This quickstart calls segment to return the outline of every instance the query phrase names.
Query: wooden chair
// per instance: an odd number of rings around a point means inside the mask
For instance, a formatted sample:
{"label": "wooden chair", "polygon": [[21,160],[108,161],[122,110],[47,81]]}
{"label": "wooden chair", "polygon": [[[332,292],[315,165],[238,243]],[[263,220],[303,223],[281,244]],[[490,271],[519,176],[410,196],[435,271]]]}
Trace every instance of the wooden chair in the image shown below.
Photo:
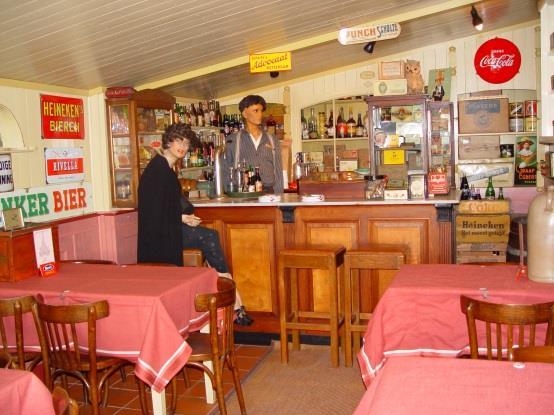
{"label": "wooden chair", "polygon": [[535,346],[536,324],[547,324],[547,328],[545,340],[545,345],[553,345],[554,302],[535,304],[498,304],[481,301],[462,295],[460,299],[461,309],[466,316],[470,345],[471,358],[479,358],[479,347],[476,321],[478,320],[485,323],[486,347],[487,353],[486,358],[490,360],[494,359],[501,360],[505,357],[511,359],[515,343],[520,347],[529,345]]}
{"label": "wooden chair", "polygon": [[52,398],[54,409],[56,415],[79,415],[79,408],[77,402],[73,399],[71,399],[66,389],[59,386],[56,386],[52,392]]}
{"label": "wooden chair", "polygon": [[[117,358],[96,356],[96,321],[109,316],[109,306],[107,301],[100,301],[92,303],[71,305],[50,305],[37,301],[33,307],[39,322],[39,337],[45,369],[45,383],[52,389],[53,383],[58,376],[63,376],[64,387],[67,388],[65,375],[81,380],[85,388],[85,401],[90,402],[93,415],[99,415],[100,395],[104,391],[104,405],[107,398],[109,377],[128,362]],[[77,326],[81,324],[86,324],[87,329],[86,336],[78,335]],[[82,350],[83,346],[89,350],[86,355]]]}
{"label": "wooden chair", "polygon": [[526,346],[528,347],[514,348],[513,353],[512,360],[522,362],[533,362],[554,363],[554,346]]}
{"label": "wooden chair", "polygon": [[[187,366],[200,369],[208,375],[216,392],[219,410],[222,415],[227,414],[224,396],[223,381],[223,368],[226,363],[232,374],[235,389],[242,415],[247,415],[235,356],[234,333],[233,323],[234,317],[234,306],[236,294],[236,287],[233,280],[220,277],[217,283],[218,289],[217,293],[197,294],[195,300],[195,309],[200,312],[209,312],[209,323],[210,333],[195,332],[190,334],[187,340],[193,351],[186,365]],[[218,309],[222,309],[222,320],[218,326]],[[205,361],[212,361],[213,371],[204,364]]]}
{"label": "wooden chair", "polygon": [[372,314],[361,312],[360,308],[360,271],[364,270],[368,271],[371,298],[375,304],[379,297],[379,280],[373,271],[384,270],[399,270],[404,263],[409,253],[408,247],[404,245],[386,245],[374,244],[348,250],[344,256],[345,276],[345,293],[344,297],[345,309],[345,343],[344,347],[345,359],[345,366],[352,367],[353,355],[358,353],[360,349],[361,333],[365,333]]}
{"label": "wooden chair", "polygon": [[[3,360],[8,360],[5,364],[10,368],[32,371],[41,360],[41,354],[38,352],[24,352],[23,316],[27,313],[32,313],[32,307],[36,299],[32,296],[22,296],[20,297],[8,298],[0,299],[0,336],[2,343],[2,350]],[[6,328],[6,322],[13,319],[13,326],[15,329],[15,349],[8,347]],[[36,327],[38,322],[34,319]]]}

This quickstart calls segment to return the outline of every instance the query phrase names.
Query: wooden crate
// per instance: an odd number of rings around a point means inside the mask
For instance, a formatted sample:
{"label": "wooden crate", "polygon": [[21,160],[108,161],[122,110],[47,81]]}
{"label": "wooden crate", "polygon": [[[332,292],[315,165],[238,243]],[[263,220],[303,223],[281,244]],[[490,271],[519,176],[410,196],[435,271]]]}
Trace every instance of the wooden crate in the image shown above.
{"label": "wooden crate", "polygon": [[457,264],[480,262],[502,263],[506,262],[506,252],[490,251],[457,251]]}
{"label": "wooden crate", "polygon": [[475,214],[477,215],[492,214],[508,214],[510,211],[510,205],[509,200],[463,200],[459,202],[458,211],[459,214],[467,215],[471,215]]}
{"label": "wooden crate", "polygon": [[458,215],[456,218],[456,238],[457,244],[466,243],[507,243],[509,238],[510,226],[510,215]]}
{"label": "wooden crate", "polygon": [[458,252],[467,252],[476,251],[480,252],[485,251],[496,251],[507,252],[508,243],[458,243],[456,247]]}

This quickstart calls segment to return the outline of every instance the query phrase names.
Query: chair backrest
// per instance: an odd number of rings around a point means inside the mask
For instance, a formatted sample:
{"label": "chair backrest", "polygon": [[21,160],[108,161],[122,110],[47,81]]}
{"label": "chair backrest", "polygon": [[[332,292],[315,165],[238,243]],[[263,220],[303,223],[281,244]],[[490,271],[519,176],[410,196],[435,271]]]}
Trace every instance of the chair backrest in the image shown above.
{"label": "chair backrest", "polygon": [[497,304],[478,300],[462,295],[460,299],[461,310],[466,316],[470,345],[471,358],[479,358],[478,348],[479,350],[476,320],[484,322],[486,339],[487,359],[495,359],[511,358],[513,351],[513,345],[517,344],[519,347],[535,345],[537,324],[546,324],[545,345],[553,345],[554,302],[535,304]]}
{"label": "chair backrest", "polygon": [[[70,305],[53,305],[45,304],[39,301],[35,303],[34,309],[38,317],[39,337],[45,369],[45,381],[47,385],[51,386],[50,368],[67,372],[76,372],[82,370],[81,362],[87,362],[90,366],[90,378],[95,380],[90,382],[96,384],[97,374],[96,341],[96,321],[109,316],[109,306],[106,300],[91,303]],[[77,327],[86,323],[86,340],[79,336]]]}
{"label": "chair backrest", "polygon": [[[219,356],[227,353],[234,348],[234,307],[236,295],[236,286],[234,281],[228,278],[218,277],[217,286],[218,291],[215,293],[197,294],[195,298],[195,310],[201,312],[209,311],[210,339],[213,353]],[[220,336],[222,342],[219,342],[218,335]],[[217,310],[221,310],[219,316]],[[217,324],[219,320],[222,324]]]}
{"label": "chair backrest", "polygon": [[516,361],[525,362],[533,362],[554,363],[554,346],[526,346],[528,347],[514,348],[513,353],[512,360]]}
{"label": "chair backrest", "polygon": [[57,385],[52,392],[52,398],[54,409],[56,415],[79,415],[79,408],[77,402],[73,399],[71,399],[67,391],[63,388]]}
{"label": "chair backrest", "polygon": [[[18,297],[0,299],[0,336],[2,344],[2,353],[5,359],[9,359],[8,367],[26,370],[24,347],[23,320],[23,314],[32,312],[32,307],[36,299],[32,296],[22,296]],[[15,339],[15,351],[13,347],[8,348],[7,331],[7,327],[14,327]]]}

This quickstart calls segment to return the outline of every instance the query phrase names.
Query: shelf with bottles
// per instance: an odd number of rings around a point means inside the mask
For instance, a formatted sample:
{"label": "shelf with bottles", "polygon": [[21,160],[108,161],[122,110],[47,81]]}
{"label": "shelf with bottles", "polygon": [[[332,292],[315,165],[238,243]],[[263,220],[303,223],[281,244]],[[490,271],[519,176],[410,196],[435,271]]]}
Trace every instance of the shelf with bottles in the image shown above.
{"label": "shelf with bottles", "polygon": [[[262,127],[276,138],[280,140],[284,139],[284,124],[285,108],[284,104],[267,102],[262,121]],[[225,136],[236,132],[243,128],[243,121],[237,104],[229,104],[221,107],[222,115],[223,113],[224,124],[223,128]]]}

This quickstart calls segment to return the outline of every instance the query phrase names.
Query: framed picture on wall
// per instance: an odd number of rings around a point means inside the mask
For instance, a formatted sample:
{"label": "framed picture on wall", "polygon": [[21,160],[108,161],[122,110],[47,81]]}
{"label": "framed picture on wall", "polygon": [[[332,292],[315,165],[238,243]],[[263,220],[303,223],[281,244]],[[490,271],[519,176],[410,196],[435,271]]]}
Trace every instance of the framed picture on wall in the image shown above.
{"label": "framed picture on wall", "polygon": [[441,69],[434,69],[429,71],[428,93],[431,98],[436,101],[450,101],[451,91],[452,68],[443,68]]}

